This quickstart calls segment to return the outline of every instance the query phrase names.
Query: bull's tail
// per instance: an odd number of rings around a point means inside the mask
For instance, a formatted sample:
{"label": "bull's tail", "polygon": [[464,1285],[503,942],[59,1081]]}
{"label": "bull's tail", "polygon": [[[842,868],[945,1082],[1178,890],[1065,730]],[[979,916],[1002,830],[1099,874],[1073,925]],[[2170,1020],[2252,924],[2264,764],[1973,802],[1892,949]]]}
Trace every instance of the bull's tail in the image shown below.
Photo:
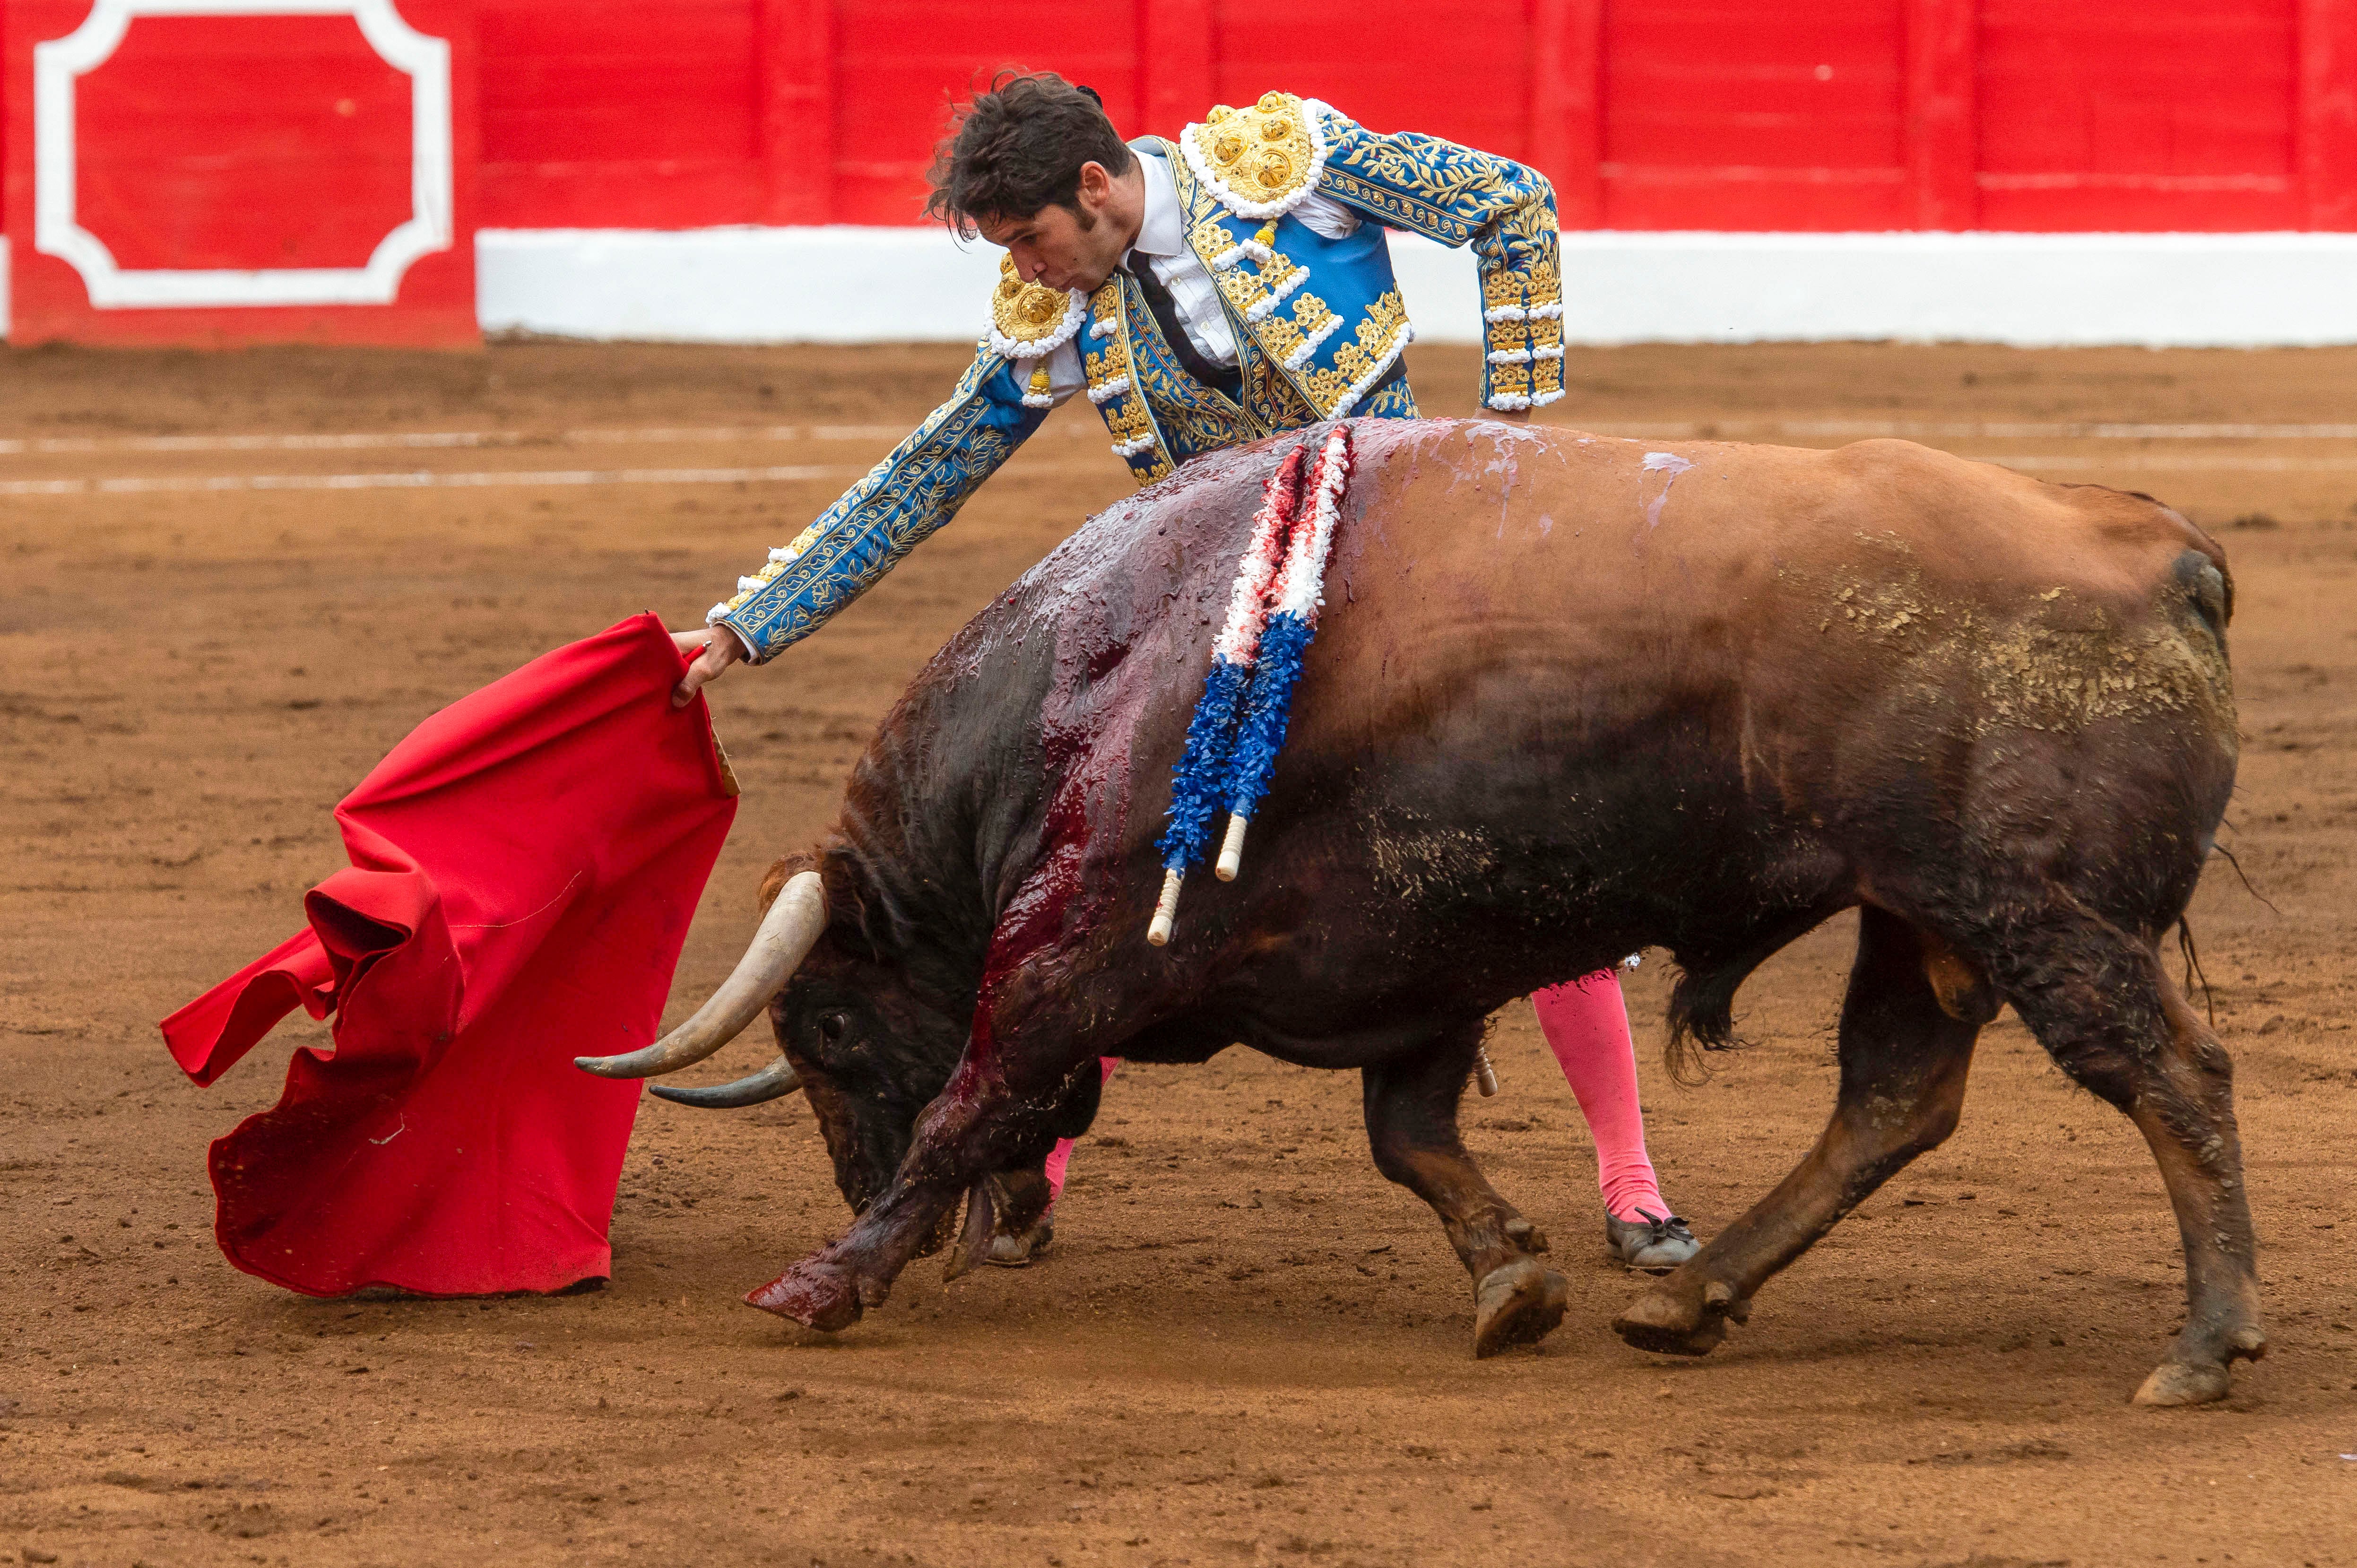
{"label": "bull's tail", "polygon": [[1736,1035],[1731,1005],[1738,988],[1757,966],[1756,961],[1693,968],[1683,961],[1667,1009],[1668,1034],[1664,1047],[1664,1063],[1674,1081],[1692,1087],[1706,1082],[1712,1070],[1706,1054],[1732,1050],[1746,1043]]}
{"label": "bull's tail", "polygon": [[1738,1036],[1732,1011],[1736,994],[1753,972],[1777,952],[1846,907],[1851,900],[1844,894],[1831,894],[1823,904],[1784,910],[1726,947],[1678,949],[1674,954],[1679,969],[1667,1008],[1668,1034],[1664,1047],[1664,1063],[1674,1080],[1691,1086],[1707,1081],[1711,1069],[1707,1055],[1737,1049],[1747,1043]]}

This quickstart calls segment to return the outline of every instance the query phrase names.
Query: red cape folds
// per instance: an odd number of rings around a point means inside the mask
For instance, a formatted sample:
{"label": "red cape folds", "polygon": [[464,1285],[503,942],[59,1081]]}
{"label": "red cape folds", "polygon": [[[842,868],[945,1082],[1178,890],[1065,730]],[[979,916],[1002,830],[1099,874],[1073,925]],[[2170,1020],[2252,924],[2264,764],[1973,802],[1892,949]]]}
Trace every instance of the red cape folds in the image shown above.
{"label": "red cape folds", "polygon": [[574,1056],[631,1050],[653,1037],[692,915],[735,814],[735,792],[701,700],[673,711],[668,698],[684,663],[651,614],[546,655],[434,715],[399,744],[336,811],[351,864],[306,895],[310,928],[162,1022],[167,1046],[197,1084],[210,1084],[298,1004],[317,1018],[335,1014],[332,1051],[297,1050],[278,1104],[210,1146],[219,1245],[237,1267],[301,1293],[331,1296],[378,1284],[436,1295],[554,1290],[609,1273],[608,1227],[640,1085],[594,1079],[571,1066]]}

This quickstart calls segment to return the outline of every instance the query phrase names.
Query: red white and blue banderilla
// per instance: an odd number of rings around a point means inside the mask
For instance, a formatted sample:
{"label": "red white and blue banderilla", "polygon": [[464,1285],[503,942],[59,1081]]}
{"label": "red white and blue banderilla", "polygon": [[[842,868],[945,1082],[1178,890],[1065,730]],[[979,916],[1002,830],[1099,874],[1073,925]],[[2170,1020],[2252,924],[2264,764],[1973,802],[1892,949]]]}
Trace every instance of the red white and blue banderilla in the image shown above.
{"label": "red white and blue banderilla", "polygon": [[1211,665],[1177,767],[1166,832],[1158,842],[1167,873],[1146,940],[1157,947],[1169,941],[1185,870],[1206,854],[1212,818],[1222,803],[1232,813],[1215,871],[1222,880],[1233,880],[1240,867],[1246,824],[1265,795],[1286,736],[1291,700],[1323,601],[1322,584],[1351,458],[1347,425],[1329,432],[1305,482],[1307,444],[1288,453],[1268,481],[1232,586],[1227,619],[1214,644]]}

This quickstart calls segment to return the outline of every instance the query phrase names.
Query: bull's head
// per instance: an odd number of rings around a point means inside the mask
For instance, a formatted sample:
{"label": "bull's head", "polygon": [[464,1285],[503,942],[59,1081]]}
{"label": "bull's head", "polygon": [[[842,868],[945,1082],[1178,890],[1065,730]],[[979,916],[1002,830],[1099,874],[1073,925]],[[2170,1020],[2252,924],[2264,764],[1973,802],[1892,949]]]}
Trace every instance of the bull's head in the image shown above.
{"label": "bull's head", "polygon": [[652,1046],[622,1056],[576,1058],[576,1066],[599,1077],[645,1079],[686,1068],[717,1052],[766,1010],[771,1014],[780,1053],[766,1068],[735,1082],[701,1090],[654,1086],[653,1094],[674,1102],[705,1108],[742,1108],[804,1090],[827,1142],[840,1189],[856,1212],[888,1185],[908,1150],[919,1113],[942,1089],[963,1047],[966,1023],[918,999],[899,968],[861,954],[860,944],[830,929],[826,893],[819,872],[805,869],[784,878],[747,951],[726,981],[693,1016]]}

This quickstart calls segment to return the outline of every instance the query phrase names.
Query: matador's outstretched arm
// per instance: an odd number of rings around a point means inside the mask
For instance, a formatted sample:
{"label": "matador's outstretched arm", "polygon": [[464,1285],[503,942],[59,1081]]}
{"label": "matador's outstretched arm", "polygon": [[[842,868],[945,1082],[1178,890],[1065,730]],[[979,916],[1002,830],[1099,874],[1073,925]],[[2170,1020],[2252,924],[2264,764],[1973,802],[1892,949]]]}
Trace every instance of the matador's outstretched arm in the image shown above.
{"label": "matador's outstretched arm", "polygon": [[705,620],[733,630],[756,663],[765,661],[814,630],[877,581],[910,550],[952,519],[968,498],[1043,421],[1049,408],[1029,388],[1033,366],[1008,359],[985,343],[949,399],[792,542],[770,552],[767,564],[739,581],[737,594],[712,608]]}

